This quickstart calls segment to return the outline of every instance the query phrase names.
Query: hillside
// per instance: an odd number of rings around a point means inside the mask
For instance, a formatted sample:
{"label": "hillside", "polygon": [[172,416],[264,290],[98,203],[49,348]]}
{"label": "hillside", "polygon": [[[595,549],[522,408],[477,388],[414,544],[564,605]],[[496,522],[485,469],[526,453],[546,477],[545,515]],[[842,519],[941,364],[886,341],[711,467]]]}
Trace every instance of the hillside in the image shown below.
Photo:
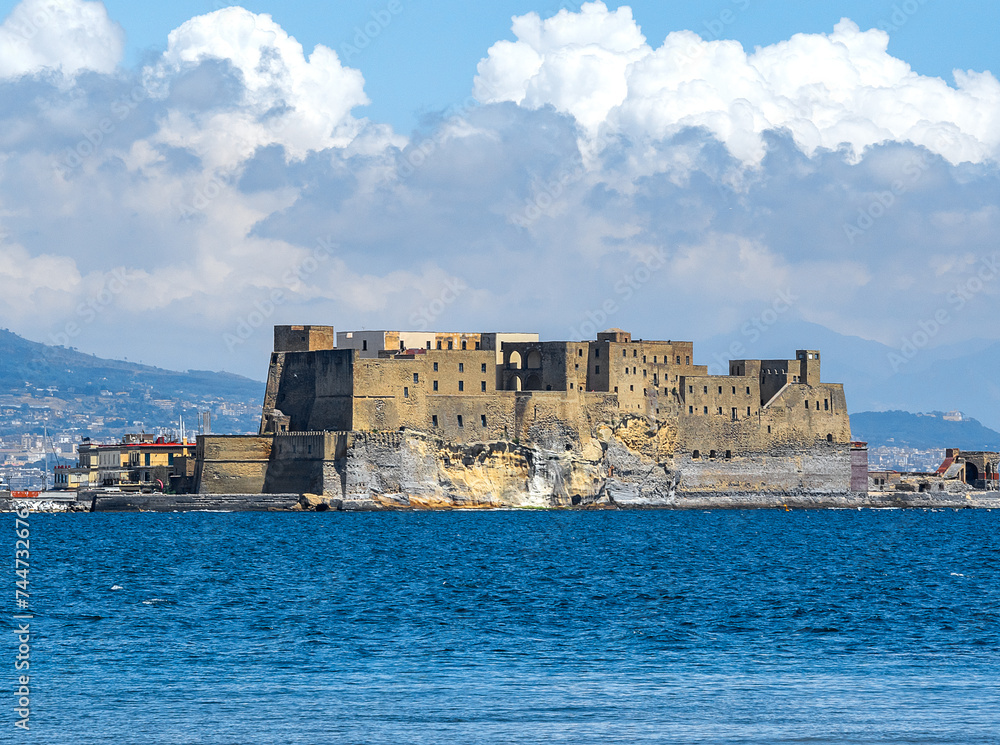
{"label": "hillside", "polygon": [[957,448],[965,450],[977,450],[1000,451],[1000,433],[986,427],[973,418],[960,421],[948,421],[941,418],[941,413],[917,414],[897,410],[882,412],[862,412],[850,415],[853,439],[867,441],[872,449],[881,446],[907,447],[918,449],[934,449]]}
{"label": "hillside", "polygon": [[43,420],[48,419],[49,430],[78,431],[94,435],[115,434],[138,427],[148,429],[175,426],[182,415],[192,427],[199,411],[212,411],[214,432],[243,432],[255,429],[264,383],[230,373],[192,370],[181,372],[117,360],[104,359],[63,347],[55,347],[27,340],[7,330],[0,330],[0,435],[39,431]]}

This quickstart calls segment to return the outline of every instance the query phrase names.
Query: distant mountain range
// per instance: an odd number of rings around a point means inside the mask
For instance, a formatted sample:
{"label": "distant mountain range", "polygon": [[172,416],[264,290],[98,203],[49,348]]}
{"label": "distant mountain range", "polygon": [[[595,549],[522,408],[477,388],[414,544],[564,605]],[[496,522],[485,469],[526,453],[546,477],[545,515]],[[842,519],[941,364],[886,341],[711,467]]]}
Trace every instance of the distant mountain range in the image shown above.
{"label": "distant mountain range", "polygon": [[15,421],[34,424],[23,427],[24,431],[34,431],[38,422],[37,410],[48,409],[50,430],[70,422],[83,423],[96,417],[105,419],[111,432],[130,428],[132,422],[140,421],[148,428],[175,426],[182,415],[193,428],[198,411],[213,410],[213,430],[219,432],[253,430],[258,417],[265,383],[230,373],[191,370],[182,372],[122,361],[103,359],[67,348],[51,346],[27,340],[7,330],[0,330],[0,404],[7,413],[0,420],[0,433],[11,434],[16,431]]}
{"label": "distant mountain range", "polygon": [[946,421],[940,411],[927,414],[916,414],[903,411],[884,412],[859,412],[851,415],[852,437],[856,440],[868,441],[870,449],[880,446],[908,447],[922,450],[933,449],[958,448],[964,450],[1000,451],[1000,433],[984,426],[976,419],[964,419],[960,421]]}

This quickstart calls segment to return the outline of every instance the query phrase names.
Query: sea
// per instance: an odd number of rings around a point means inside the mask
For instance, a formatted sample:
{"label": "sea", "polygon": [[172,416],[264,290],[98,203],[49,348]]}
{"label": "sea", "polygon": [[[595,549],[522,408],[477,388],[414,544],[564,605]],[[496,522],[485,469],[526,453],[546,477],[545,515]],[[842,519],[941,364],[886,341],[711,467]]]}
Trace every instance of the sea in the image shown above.
{"label": "sea", "polygon": [[[0,643],[5,680],[0,741],[58,744],[463,744],[758,743],[859,744],[1000,743],[1000,512],[982,510],[698,511],[518,511],[492,512],[64,514],[30,515],[30,731],[15,727],[15,632]],[[14,599],[14,515],[6,515],[10,566],[8,595]]]}

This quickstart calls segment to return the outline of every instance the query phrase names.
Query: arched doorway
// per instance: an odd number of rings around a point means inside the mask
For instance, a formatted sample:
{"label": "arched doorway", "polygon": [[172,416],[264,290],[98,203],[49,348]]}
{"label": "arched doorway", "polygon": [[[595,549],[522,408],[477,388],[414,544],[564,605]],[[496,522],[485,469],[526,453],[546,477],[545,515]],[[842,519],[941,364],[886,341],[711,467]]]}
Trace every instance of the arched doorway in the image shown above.
{"label": "arched doorway", "polygon": [[522,391],[522,384],[520,376],[516,375],[512,375],[508,382],[508,390],[515,391]]}
{"label": "arched doorway", "polygon": [[966,484],[972,484],[980,478],[978,469],[976,465],[972,463],[966,462],[965,466],[966,480]]}
{"label": "arched doorway", "polygon": [[540,352],[537,350],[531,350],[528,354],[526,360],[526,368],[531,369],[540,369],[542,366],[542,358]]}
{"label": "arched doorway", "polygon": [[534,374],[528,377],[525,383],[525,390],[542,390],[542,381],[540,375]]}
{"label": "arched doorway", "polygon": [[519,352],[513,351],[510,355],[508,365],[509,369],[521,369],[521,356]]}

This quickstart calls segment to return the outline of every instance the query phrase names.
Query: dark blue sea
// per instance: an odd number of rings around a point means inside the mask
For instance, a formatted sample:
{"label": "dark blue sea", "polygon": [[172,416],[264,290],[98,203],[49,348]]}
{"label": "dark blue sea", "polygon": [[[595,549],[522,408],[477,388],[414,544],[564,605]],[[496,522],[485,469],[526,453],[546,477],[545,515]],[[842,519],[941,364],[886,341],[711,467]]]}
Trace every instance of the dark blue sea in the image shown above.
{"label": "dark blue sea", "polygon": [[[15,633],[2,644],[6,696],[0,742],[93,744],[226,743],[239,744],[574,743],[1000,743],[1000,511],[860,511],[562,512],[240,514],[236,513],[31,515],[31,732],[13,728]],[[9,537],[12,558],[14,515],[0,515]]]}

